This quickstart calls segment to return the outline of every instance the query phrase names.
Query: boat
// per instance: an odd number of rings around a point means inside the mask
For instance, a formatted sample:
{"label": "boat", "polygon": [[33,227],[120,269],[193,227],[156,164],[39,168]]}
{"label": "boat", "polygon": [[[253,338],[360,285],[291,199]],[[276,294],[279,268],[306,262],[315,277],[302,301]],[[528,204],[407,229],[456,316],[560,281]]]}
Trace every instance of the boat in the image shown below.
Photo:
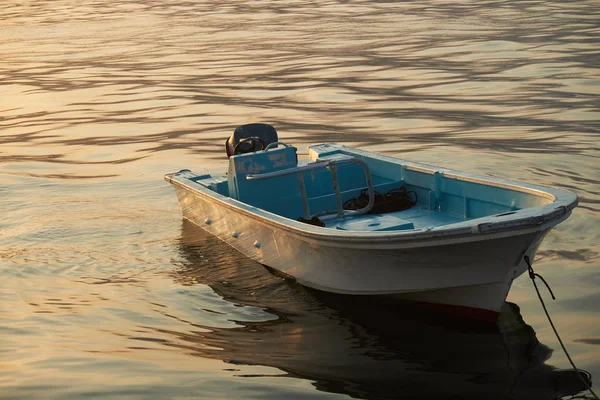
{"label": "boat", "polygon": [[238,127],[225,143],[229,169],[226,174],[197,173],[187,169],[164,176],[175,188],[184,218],[199,226],[248,257],[305,286],[322,291],[347,295],[385,295],[431,307],[456,315],[488,321],[496,321],[514,280],[527,271],[541,242],[550,229],[568,218],[578,202],[577,196],[569,191],[421,164],[332,143],[309,146],[307,160],[298,160],[297,148],[279,141],[276,130],[270,125],[255,123]]}

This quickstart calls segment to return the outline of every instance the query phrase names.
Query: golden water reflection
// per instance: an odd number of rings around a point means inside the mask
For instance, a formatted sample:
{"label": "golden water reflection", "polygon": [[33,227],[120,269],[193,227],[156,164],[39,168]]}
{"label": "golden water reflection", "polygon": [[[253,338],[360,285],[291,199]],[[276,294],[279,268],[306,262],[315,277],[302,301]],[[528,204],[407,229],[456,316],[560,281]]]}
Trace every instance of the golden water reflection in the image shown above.
{"label": "golden water reflection", "polygon": [[[393,372],[406,373],[403,383],[415,389],[434,375],[444,389],[480,370],[466,387],[473,389],[485,371],[498,382],[481,384],[483,391],[513,387],[515,395],[544,387],[539,397],[554,396],[546,384],[524,378],[553,376],[550,365],[566,368],[568,364],[557,351],[549,360],[548,348],[558,348],[527,280],[516,281],[508,300],[517,304],[523,317],[516,336],[546,355],[537,357],[517,345],[514,361],[521,378],[500,366],[502,334],[442,333],[440,328],[408,320],[385,305],[371,313],[382,321],[367,319],[331,299],[322,299],[280,280],[222,246],[211,252],[189,238],[190,227],[181,228],[180,209],[162,175],[185,168],[206,172],[224,168],[224,142],[236,126],[257,121],[270,123],[306,157],[308,144],[338,142],[415,161],[573,190],[580,196],[580,205],[569,220],[547,235],[536,264],[558,296],[552,312],[578,364],[599,376],[598,336],[600,205],[597,48],[600,8],[597,1],[493,2],[279,1],[242,2],[236,1],[181,2],[172,0],[22,2],[6,0],[0,10],[0,367],[0,396],[18,398],[169,397],[339,397],[341,392],[358,397],[398,398]],[[457,348],[481,337],[473,352],[443,363],[441,342],[447,338]],[[416,332],[434,342],[434,347],[415,346]],[[392,365],[375,378],[366,368]],[[279,343],[280,351],[271,353],[265,341]],[[397,324],[381,325],[396,317],[410,333]],[[310,345],[319,349],[318,359],[311,359]],[[518,312],[508,312],[518,322]]]}

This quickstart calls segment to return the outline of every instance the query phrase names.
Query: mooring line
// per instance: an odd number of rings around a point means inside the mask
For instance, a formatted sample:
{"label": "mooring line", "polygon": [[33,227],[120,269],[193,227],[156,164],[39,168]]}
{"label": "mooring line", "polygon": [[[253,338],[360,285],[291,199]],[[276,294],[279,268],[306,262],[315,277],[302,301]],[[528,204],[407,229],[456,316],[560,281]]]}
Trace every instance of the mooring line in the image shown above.
{"label": "mooring line", "polygon": [[[580,370],[577,368],[567,350],[555,326],[550,316],[546,306],[538,288],[535,279],[536,276],[540,278],[544,283],[548,289],[551,295],[553,300],[555,300],[555,297],[553,293],[548,284],[542,276],[534,272],[532,265],[528,256],[524,254],[524,259],[528,266],[529,275],[532,281],[544,311],[551,326],[560,344],[572,367],[575,371],[582,382],[589,392],[594,396],[596,400],[600,400],[598,396],[591,388],[591,375],[590,378],[590,384],[583,378],[582,373],[587,371]],[[590,374],[588,373],[586,376]]]}

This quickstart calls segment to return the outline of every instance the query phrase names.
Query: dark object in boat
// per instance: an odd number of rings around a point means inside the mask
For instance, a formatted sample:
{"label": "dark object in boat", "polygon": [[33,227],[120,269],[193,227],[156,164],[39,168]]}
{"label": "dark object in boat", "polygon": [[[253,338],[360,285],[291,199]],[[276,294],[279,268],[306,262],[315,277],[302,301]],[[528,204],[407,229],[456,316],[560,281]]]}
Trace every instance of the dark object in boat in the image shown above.
{"label": "dark object in boat", "polygon": [[[417,193],[414,191],[407,191],[406,187],[401,187],[390,190],[384,196],[375,191],[375,203],[371,211],[368,212],[371,214],[381,214],[405,210],[410,208],[417,203]],[[349,200],[344,203],[343,208],[346,210],[355,210],[363,208],[368,204],[369,200],[367,189],[363,189],[358,197]]]}
{"label": "dark object in boat", "polygon": [[317,217],[314,217],[310,219],[306,219],[302,217],[301,217],[297,219],[299,220],[297,221],[305,223],[312,225],[321,227],[325,227],[325,223]]}
{"label": "dark object in boat", "polygon": [[262,123],[252,123],[240,126],[235,129],[233,134],[227,139],[225,145],[228,158],[235,154],[240,154],[263,150],[270,144],[278,141],[278,136],[274,127],[270,125]]}

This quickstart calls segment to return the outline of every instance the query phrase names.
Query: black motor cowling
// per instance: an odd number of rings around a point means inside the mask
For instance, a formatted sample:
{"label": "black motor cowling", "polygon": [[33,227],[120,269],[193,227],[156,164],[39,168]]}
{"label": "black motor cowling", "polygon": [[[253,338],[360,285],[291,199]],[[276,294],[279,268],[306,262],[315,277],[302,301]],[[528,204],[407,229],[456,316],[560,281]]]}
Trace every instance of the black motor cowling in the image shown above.
{"label": "black motor cowling", "polygon": [[262,150],[266,148],[270,144],[278,141],[277,133],[274,127],[270,125],[262,123],[253,123],[237,127],[232,135],[226,141],[225,145],[228,158],[233,155],[247,153]]}

